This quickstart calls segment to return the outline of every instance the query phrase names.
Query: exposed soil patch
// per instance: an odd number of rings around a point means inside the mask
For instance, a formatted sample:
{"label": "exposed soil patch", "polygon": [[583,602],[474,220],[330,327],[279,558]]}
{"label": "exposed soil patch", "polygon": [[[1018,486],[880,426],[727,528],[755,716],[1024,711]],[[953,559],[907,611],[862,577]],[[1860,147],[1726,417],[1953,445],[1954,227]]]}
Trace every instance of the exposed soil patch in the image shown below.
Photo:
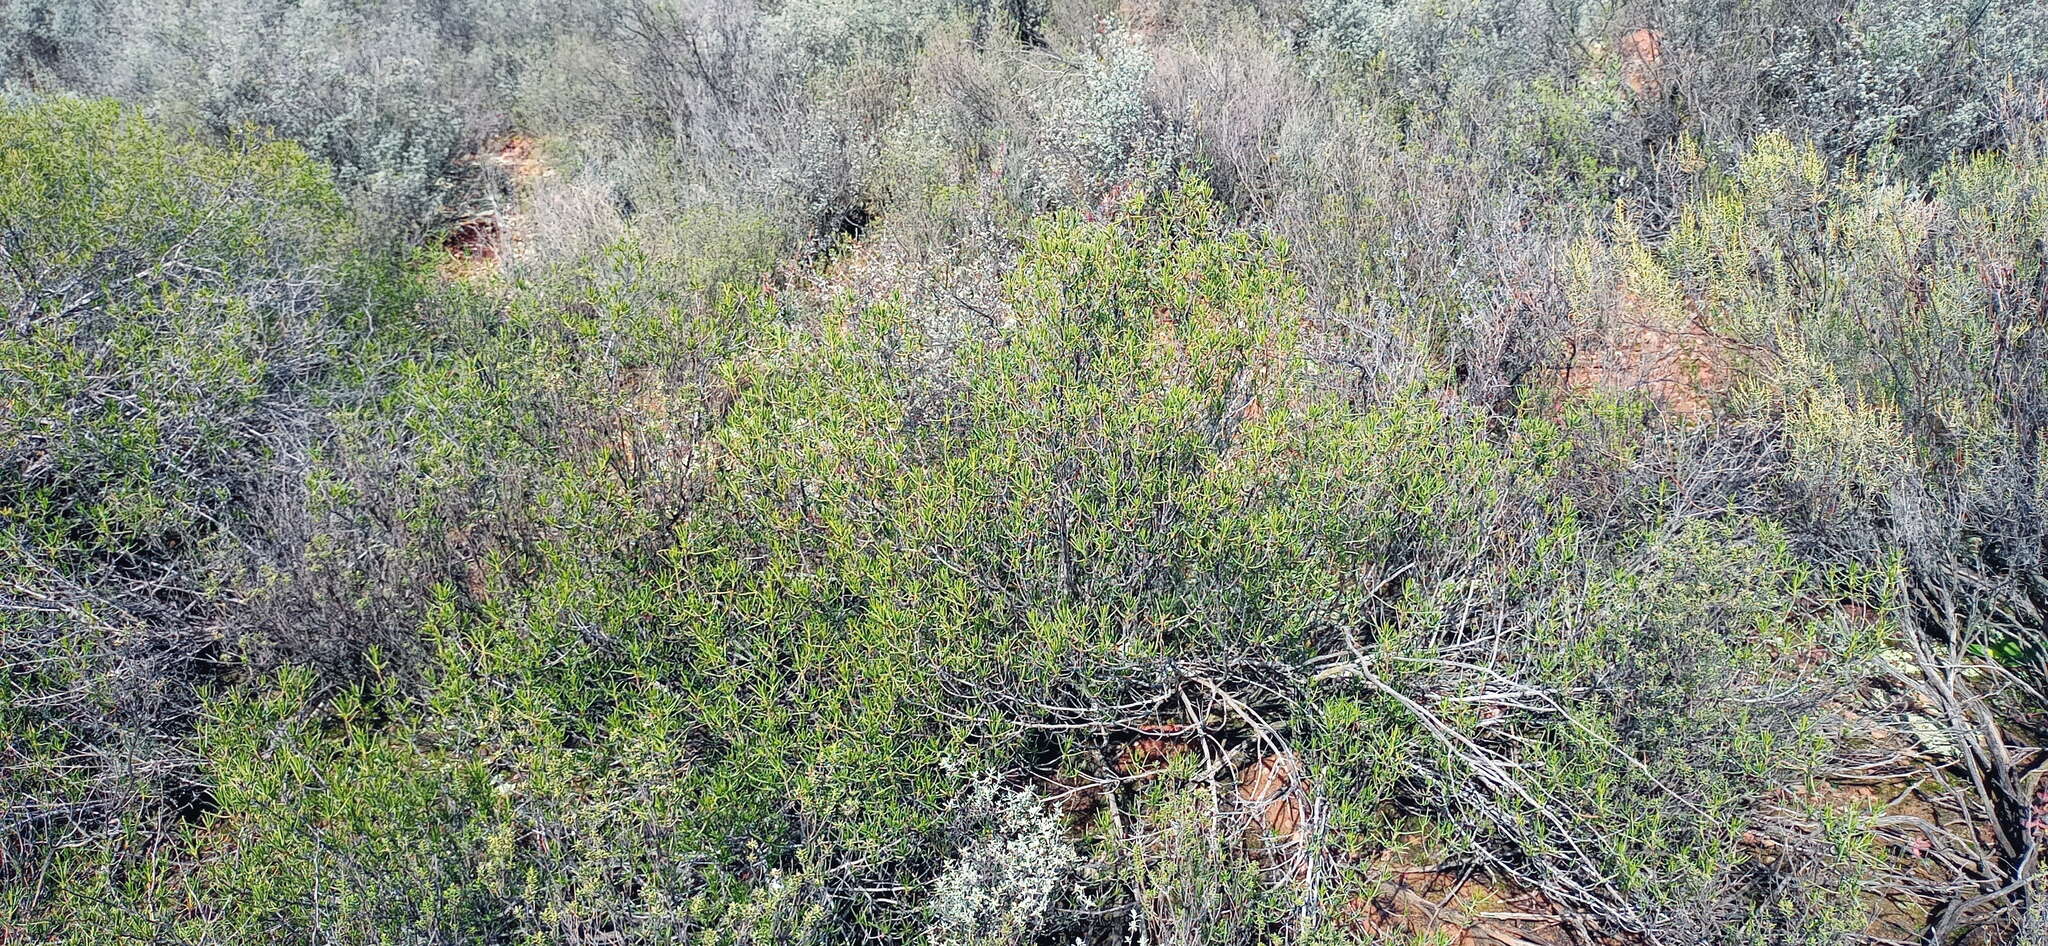
{"label": "exposed soil patch", "polygon": [[462,261],[494,260],[499,256],[502,231],[497,212],[488,212],[461,221],[453,227],[443,241],[444,248],[456,259]]}
{"label": "exposed soil patch", "polygon": [[1645,395],[1661,409],[1685,417],[1702,417],[1710,413],[1716,400],[1729,391],[1735,380],[1736,347],[1724,337],[1708,329],[1696,313],[1675,324],[1649,313],[1646,307],[1633,306],[1607,338],[1588,344],[1575,343],[1562,378],[1564,389],[1574,392],[1599,391]]}
{"label": "exposed soil patch", "polygon": [[522,205],[533,181],[550,171],[537,155],[537,143],[531,138],[515,134],[494,142],[467,160],[480,168],[491,191],[506,201],[502,210],[495,196],[491,206],[453,223],[440,243],[447,256],[442,269],[453,278],[472,278],[495,271],[511,246],[525,238],[526,220],[515,208]]}
{"label": "exposed soil patch", "polygon": [[1354,898],[1347,909],[1360,932],[1372,937],[1403,939],[1417,936],[1460,946],[1573,946],[1578,942],[1564,911],[1537,892],[1520,889],[1513,884],[1444,868],[1401,865],[1386,854],[1376,871],[1387,878],[1377,896]]}
{"label": "exposed soil patch", "polygon": [[1661,31],[1638,27],[1623,34],[1617,47],[1622,61],[1622,80],[1626,88],[1639,97],[1649,97],[1661,94],[1664,88],[1661,66],[1664,55],[1664,36]]}

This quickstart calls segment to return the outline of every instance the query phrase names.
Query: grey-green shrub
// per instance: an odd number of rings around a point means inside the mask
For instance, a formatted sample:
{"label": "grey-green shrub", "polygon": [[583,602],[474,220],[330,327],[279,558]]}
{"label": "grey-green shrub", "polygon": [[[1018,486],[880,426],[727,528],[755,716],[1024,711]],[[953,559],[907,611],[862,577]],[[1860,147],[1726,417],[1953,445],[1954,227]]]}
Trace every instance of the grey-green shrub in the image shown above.
{"label": "grey-green shrub", "polygon": [[461,211],[455,160],[476,149],[499,124],[503,106],[491,95],[498,76],[477,68],[473,53],[448,42],[432,10],[403,0],[369,5],[336,2],[284,3],[262,0],[208,5],[204,17],[185,4],[158,0],[125,0],[114,12],[104,55],[110,68],[90,81],[88,89],[145,105],[161,119],[227,137],[250,125],[296,141],[334,168],[337,183],[376,232],[410,240]]}

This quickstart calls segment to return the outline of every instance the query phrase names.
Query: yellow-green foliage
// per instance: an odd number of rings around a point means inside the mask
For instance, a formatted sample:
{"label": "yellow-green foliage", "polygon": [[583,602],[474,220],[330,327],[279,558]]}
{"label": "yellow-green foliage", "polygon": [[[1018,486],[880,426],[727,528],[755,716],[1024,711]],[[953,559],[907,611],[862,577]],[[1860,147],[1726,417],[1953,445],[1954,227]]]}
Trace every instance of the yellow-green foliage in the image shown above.
{"label": "yellow-green foliage", "polygon": [[[0,942],[707,944],[1340,943],[1402,940],[1394,882],[1432,864],[1481,892],[1408,940],[1451,941],[1462,907],[1563,914],[1585,940],[1752,946],[2039,936],[2036,771],[2048,596],[2048,269],[2038,1],[1563,4],[1467,0],[918,3],[907,0],[363,0],[29,0],[0,12],[0,502]],[[1847,801],[1839,783],[1877,781],[1891,803]]]}
{"label": "yellow-green foliage", "polygon": [[37,552],[56,558],[173,543],[221,500],[217,472],[248,450],[257,432],[245,426],[282,387],[320,363],[322,291],[331,286],[347,239],[340,208],[325,174],[292,145],[251,141],[226,151],[178,141],[112,103],[60,101],[0,115],[0,229],[8,240],[0,287],[15,325],[0,341],[0,392],[10,407],[0,426],[0,453],[26,461],[2,489],[18,520],[81,532],[47,537]]}
{"label": "yellow-green foliage", "polygon": [[[1420,394],[1365,408],[1313,389],[1296,346],[1302,298],[1277,243],[1221,228],[1204,188],[1193,183],[1094,223],[1061,214],[1038,223],[1006,287],[1010,325],[944,349],[891,305],[794,307],[758,290],[690,284],[630,242],[516,285],[450,294],[427,342],[444,353],[403,370],[384,404],[347,415],[358,436],[402,429],[412,461],[396,491],[412,541],[473,563],[434,593],[414,656],[367,652],[361,677],[324,696],[306,670],[214,695],[196,737],[218,813],[177,836],[165,870],[82,880],[57,936],[175,929],[181,938],[571,942],[613,930],[645,942],[826,941],[852,930],[887,938],[1027,936],[1087,921],[1075,905],[1133,897],[1162,928],[1232,942],[1296,920],[1301,897],[1215,835],[1224,798],[1192,769],[1123,797],[1127,817],[1040,828],[1029,799],[982,818],[990,780],[1082,770],[1129,716],[1183,686],[1235,690],[1296,741],[1339,846],[1363,848],[1414,826],[1393,804],[1397,784],[1432,786],[1445,847],[1513,846],[1599,871],[1649,929],[1674,922],[1748,857],[1731,844],[1755,788],[1805,763],[1803,715],[1755,702],[1767,683],[1770,652],[1837,640],[1785,617],[1808,578],[1766,526],[1685,527],[1617,561],[1579,533],[1572,501],[1556,492],[1580,432],[1541,423],[1505,440]],[[1401,685],[1487,686],[1446,661],[1474,636],[1472,594],[1534,627],[1496,657],[1575,701],[1489,721],[1434,699],[1422,711],[1474,739],[1511,726],[1520,741],[1490,750],[1528,771],[1524,799],[1475,791],[1470,764],[1384,693],[1317,672],[1360,635]],[[1016,889],[969,897],[958,877],[969,868]]]}
{"label": "yellow-green foliage", "polygon": [[10,323],[0,338],[0,576],[0,665],[0,736],[8,757],[0,781],[8,812],[0,842],[8,863],[0,911],[37,917],[57,889],[141,851],[166,820],[205,808],[201,784],[178,740],[189,730],[193,685],[216,669],[231,618],[224,610],[275,522],[250,513],[270,485],[289,476],[323,378],[357,318],[342,308],[370,271],[351,262],[351,232],[327,175],[295,146],[249,139],[223,149],[175,139],[115,104],[60,99],[30,108],[0,110],[0,298]]}

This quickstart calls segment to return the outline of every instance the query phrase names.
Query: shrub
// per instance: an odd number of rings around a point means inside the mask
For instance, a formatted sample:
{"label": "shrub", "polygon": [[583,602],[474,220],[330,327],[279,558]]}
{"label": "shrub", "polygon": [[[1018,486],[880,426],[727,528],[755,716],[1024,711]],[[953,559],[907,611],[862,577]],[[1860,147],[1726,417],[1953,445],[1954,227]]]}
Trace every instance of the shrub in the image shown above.
{"label": "shrub", "polygon": [[1790,126],[1813,136],[1835,155],[1869,155],[1880,163],[1899,162],[1914,172],[1929,172],[1952,157],[1968,156],[2005,136],[2005,96],[2037,86],[2048,76],[2048,62],[2038,45],[2023,39],[2048,27],[2039,5],[2003,1],[1955,5],[1909,0],[1883,3],[1854,5],[1827,20],[1787,17],[1791,26],[1777,44],[1778,55],[1762,62],[1761,84],[1783,108]]}
{"label": "shrub", "polygon": [[95,64],[91,38],[108,27],[108,0],[25,0],[0,11],[0,81],[0,91],[9,91],[8,86],[49,82],[65,85],[87,78]]}
{"label": "shrub", "polygon": [[[1773,357],[1780,392],[1812,391],[1847,407],[1846,418],[1826,419],[1792,403],[1804,455],[1850,493],[1831,498],[1834,508],[1867,512],[1850,530],[1877,529],[1899,545],[1917,576],[1977,573],[1988,579],[1953,616],[1925,616],[1949,636],[1968,636],[1963,627],[1985,620],[2011,629],[1984,632],[2030,638],[2038,594],[2031,576],[2044,554],[2037,453],[2048,397],[2042,386],[2041,312],[2029,300],[2041,275],[2035,247],[2042,211],[2029,183],[2039,176],[2038,158],[2028,153],[1958,162],[1935,177],[1933,194],[1925,199],[1880,176],[1828,175],[1814,150],[1766,138],[1716,196],[1688,212],[1669,249],[1673,266],[1688,294],[1708,300],[1714,325]],[[1844,453],[1845,438],[1879,441]],[[1879,428],[1863,434],[1836,425],[1844,422]]]}
{"label": "shrub", "polygon": [[1042,800],[1030,791],[1016,792],[1003,797],[994,786],[978,786],[967,796],[955,817],[963,822],[953,830],[968,839],[934,882],[930,896],[932,917],[931,942],[948,946],[973,946],[1025,942],[1035,934],[1046,913],[1061,899],[1079,859],[1060,822],[1044,814]]}
{"label": "shrub", "polygon": [[[1687,211],[1667,250],[1672,272],[1689,297],[1701,299],[1712,326],[1743,341],[1760,359],[1761,384],[1751,408],[1783,424],[1792,462],[1789,484],[1817,545],[1870,567],[1894,557],[1901,562],[1902,684],[1961,720],[1991,713],[1992,690],[2010,687],[2009,712],[2038,704],[2045,665],[2038,647],[2047,592],[2037,577],[2044,552],[2039,457],[2044,405],[2040,252],[2039,157],[2029,149],[1957,162],[1936,175],[1925,195],[1882,174],[1827,173],[1815,149],[1766,138],[1711,197]],[[1978,761],[1967,773],[1993,824],[2017,818],[2026,790],[2008,767]],[[1947,737],[1967,758],[1992,759],[2006,754],[2004,731],[1964,724]],[[2020,924],[2027,902],[1993,897],[1974,922]],[[2006,827],[1995,845],[2010,857],[2026,828]],[[1959,682],[1957,666],[1986,687]],[[1934,921],[1937,929],[1966,920],[1952,916]]]}
{"label": "shrub", "polygon": [[89,90],[144,104],[159,118],[225,139],[252,125],[299,143],[334,169],[335,180],[375,235],[411,242],[462,210],[456,158],[473,152],[501,121],[479,94],[492,76],[471,71],[468,52],[447,44],[433,11],[403,0],[368,5],[328,2],[292,3],[258,0],[211,5],[204,20],[192,16],[187,5],[131,0],[118,9],[104,55],[118,66],[90,82]]}
{"label": "shrub", "polygon": [[[1295,341],[1304,301],[1276,243],[1220,229],[1220,207],[1193,183],[1095,222],[1060,214],[1037,224],[1005,288],[1015,323],[940,348],[898,310],[719,287],[631,244],[481,295],[441,324],[443,355],[405,372],[384,408],[349,423],[407,432],[406,465],[389,491],[401,543],[454,563],[409,654],[365,653],[351,685],[326,691],[302,669],[212,701],[198,736],[217,807],[190,869],[152,889],[94,887],[137,932],[169,922],[193,939],[319,929],[343,938],[713,941],[1107,936],[1141,923],[1156,941],[1246,942],[1327,921],[1268,859],[1294,841],[1250,841],[1261,822],[1228,773],[1259,759],[1299,759],[1310,837],[1337,799],[1344,838],[1388,837],[1406,805],[1471,829],[1439,840],[1628,929],[1670,930],[1705,917],[1761,917],[1729,877],[1750,861],[1732,844],[1757,793],[1799,769],[1812,702],[1761,708],[1763,687],[1822,694],[1824,678],[1772,679],[1769,654],[1836,642],[1834,625],[1787,621],[1801,576],[1766,526],[1687,527],[1612,559],[1579,532],[1560,472],[1578,434],[1539,426],[1494,444],[1483,421],[1411,394],[1363,408],[1318,393]],[[1543,701],[1474,716],[1495,679],[1471,668],[1476,647]],[[1334,888],[1357,874],[1324,850],[1295,847]],[[1062,823],[1045,814],[1052,785],[1097,814]],[[1464,618],[1477,607],[1503,615],[1492,636]],[[1531,768],[1512,783],[1492,776],[1506,759]]]}
{"label": "shrub", "polygon": [[241,579],[268,559],[267,522],[250,512],[303,455],[316,390],[340,357],[355,315],[341,306],[371,276],[351,260],[352,233],[329,178],[296,147],[246,137],[223,149],[177,139],[115,104],[63,100],[0,112],[0,294],[11,322],[0,350],[0,501],[0,559],[7,574],[0,651],[0,731],[7,733],[7,909],[33,917],[73,868],[108,850],[130,856],[176,818],[194,818],[212,805],[180,739],[192,725],[197,689],[224,671]]}
{"label": "shrub", "polygon": [[[2031,5],[1428,2],[585,2],[39,2],[0,12],[7,101],[0,142],[0,941],[633,943],[1313,943],[1518,936],[1506,915],[1565,914],[1585,940],[1740,944],[2025,938],[2042,918],[2036,740],[2044,683],[2042,181]],[[1677,411],[1571,364],[1586,343],[1646,359],[1666,342],[1713,376]],[[436,270],[407,246],[487,198],[503,211],[504,258]],[[1469,889],[1423,912],[1400,889],[1416,876]],[[61,88],[117,91],[153,120],[110,104],[33,97]],[[478,146],[516,127],[517,187]]]}

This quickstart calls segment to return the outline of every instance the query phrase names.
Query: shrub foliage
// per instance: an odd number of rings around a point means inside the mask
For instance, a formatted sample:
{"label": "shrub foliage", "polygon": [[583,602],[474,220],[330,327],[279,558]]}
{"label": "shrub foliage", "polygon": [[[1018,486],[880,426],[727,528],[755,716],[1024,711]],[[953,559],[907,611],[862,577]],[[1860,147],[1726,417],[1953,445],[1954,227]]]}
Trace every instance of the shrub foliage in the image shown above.
{"label": "shrub foliage", "polygon": [[0,942],[1228,944],[1390,942],[1829,944],[2030,942],[2048,932],[2043,429],[2048,420],[2048,142],[2040,4],[1355,2],[345,2],[43,1],[0,11]]}

